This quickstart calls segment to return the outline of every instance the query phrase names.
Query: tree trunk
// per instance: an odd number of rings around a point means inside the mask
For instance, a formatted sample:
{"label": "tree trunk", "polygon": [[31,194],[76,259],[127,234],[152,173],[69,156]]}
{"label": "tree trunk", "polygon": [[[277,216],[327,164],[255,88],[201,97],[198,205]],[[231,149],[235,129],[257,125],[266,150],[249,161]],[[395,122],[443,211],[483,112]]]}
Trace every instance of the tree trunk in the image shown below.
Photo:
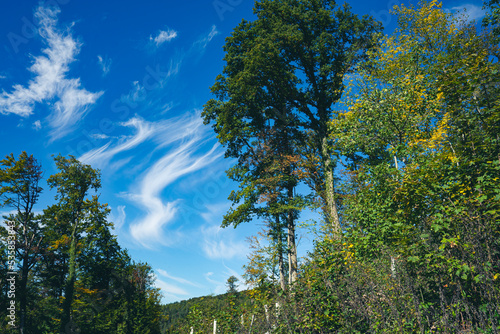
{"label": "tree trunk", "polygon": [[[293,210],[289,210],[287,214],[288,243],[288,248],[289,270],[289,284],[292,285],[296,281],[298,277],[297,268],[297,251],[295,239],[295,226],[294,215]],[[293,200],[293,186],[288,186],[288,196],[289,200]]]}
{"label": "tree trunk", "polygon": [[286,290],[286,285],[285,274],[283,256],[282,249],[278,255],[279,268],[280,280],[280,286],[283,292],[284,291]]}
{"label": "tree trunk", "polygon": [[74,291],[74,285],[76,277],[76,230],[77,224],[75,223],[71,238],[70,250],[69,255],[69,271],[68,276],[65,283],[65,298],[63,302],[63,308],[62,312],[60,332],[63,333],[67,333],[67,329],[70,325],[71,319],[71,307],[73,299]]}
{"label": "tree trunk", "polygon": [[325,174],[325,200],[326,210],[325,214],[328,220],[332,225],[333,231],[336,236],[340,237],[341,228],[340,227],[340,222],[337,210],[337,207],[335,199],[334,186],[334,168],[328,146],[327,137],[325,136],[322,140],[322,158],[324,166]]}
{"label": "tree trunk", "polygon": [[276,241],[277,241],[277,245],[278,261],[280,280],[280,286],[283,292],[286,288],[285,273],[285,271],[283,255],[283,244],[282,231],[280,222],[279,215],[275,216],[276,223],[276,227],[278,230],[278,234],[277,232],[278,237]]}

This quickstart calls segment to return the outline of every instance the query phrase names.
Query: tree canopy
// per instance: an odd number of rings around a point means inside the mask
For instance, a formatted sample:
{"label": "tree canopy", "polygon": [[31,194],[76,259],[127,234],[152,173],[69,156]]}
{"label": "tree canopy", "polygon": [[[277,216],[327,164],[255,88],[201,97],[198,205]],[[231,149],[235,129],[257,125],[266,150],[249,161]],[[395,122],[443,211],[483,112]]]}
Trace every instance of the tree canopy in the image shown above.
{"label": "tree canopy", "polygon": [[[1,281],[3,285],[0,303],[5,309],[15,301],[19,310],[19,317],[3,317],[0,326],[2,332],[10,331],[14,328],[22,333],[160,333],[160,322],[162,318],[159,291],[153,286],[152,269],[148,264],[133,262],[125,250],[121,248],[112,230],[114,224],[106,219],[109,211],[106,204],[99,203],[98,195],[89,194],[91,190],[98,191],[101,185],[99,172],[88,165],[83,164],[73,157],[58,156],[54,158],[58,172],[48,178],[47,184],[56,190],[55,204],[50,205],[40,214],[35,214],[37,201],[42,191],[42,167],[32,155],[22,152],[17,159],[11,154],[0,162],[0,192],[4,205],[15,208],[15,213],[5,217],[0,229],[1,241],[1,257],[3,267]],[[5,284],[9,284],[9,273],[18,271],[20,275],[16,283],[15,294],[9,294]],[[9,248],[12,244],[15,251],[9,254]]]}

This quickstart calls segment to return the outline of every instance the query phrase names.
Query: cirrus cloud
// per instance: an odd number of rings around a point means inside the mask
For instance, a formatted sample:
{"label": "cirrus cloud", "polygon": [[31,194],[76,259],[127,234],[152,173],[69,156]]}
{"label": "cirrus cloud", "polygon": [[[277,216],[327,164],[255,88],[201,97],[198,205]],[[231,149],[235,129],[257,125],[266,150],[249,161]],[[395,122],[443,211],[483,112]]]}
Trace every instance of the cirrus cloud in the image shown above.
{"label": "cirrus cloud", "polygon": [[[80,78],[67,78],[69,70],[69,64],[74,62],[82,44],[75,40],[69,32],[62,31],[57,27],[58,21],[57,16],[61,10],[41,6],[35,11],[35,16],[39,23],[39,34],[47,47],[42,50],[43,55],[34,57],[34,62],[29,69],[35,76],[24,86],[16,83],[10,93],[3,91],[0,97],[0,113],[7,114],[15,114],[22,117],[27,117],[34,113],[35,104],[46,102],[51,105],[52,112],[48,118],[51,129],[50,140],[52,141],[63,137],[73,130],[76,125],[85,115],[91,105],[95,104],[103,92],[92,93],[81,87]],[[53,99],[57,99],[55,103],[51,103]]]}
{"label": "cirrus cloud", "polygon": [[166,31],[159,31],[158,35],[156,37],[150,36],[150,41],[153,41],[156,45],[158,47],[162,44],[166,42],[168,42],[176,38],[177,37],[177,33],[176,31],[171,29],[167,29]]}

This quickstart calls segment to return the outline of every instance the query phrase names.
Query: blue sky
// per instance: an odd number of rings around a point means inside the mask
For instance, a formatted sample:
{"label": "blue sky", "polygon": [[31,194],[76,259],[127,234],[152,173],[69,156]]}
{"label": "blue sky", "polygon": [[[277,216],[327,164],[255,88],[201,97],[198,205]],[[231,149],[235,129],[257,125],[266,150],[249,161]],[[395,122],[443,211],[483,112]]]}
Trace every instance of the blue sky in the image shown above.
{"label": "blue sky", "polygon": [[[242,18],[253,20],[253,2],[248,0],[168,1],[149,0],[137,1],[52,0],[44,2],[26,0],[3,2],[0,14],[0,157],[12,153],[17,157],[23,150],[33,155],[42,163],[46,178],[56,171],[51,155],[72,155],[102,171],[101,202],[108,203],[112,210],[110,218],[116,225],[115,232],[121,245],[128,249],[133,259],[150,263],[155,271],[157,286],[162,289],[165,303],[203,295],[224,293],[226,279],[232,275],[241,277],[248,252],[247,237],[256,233],[263,225],[259,222],[225,230],[219,228],[222,217],[229,207],[228,195],[236,185],[227,179],[224,172],[233,163],[223,158],[224,151],[217,141],[210,127],[203,125],[200,115],[203,105],[211,96],[209,88],[223,68],[223,41]],[[394,28],[395,20],[388,11],[397,1],[350,1],[355,14],[372,14],[390,29]],[[451,10],[467,7],[471,17],[478,18],[482,16],[480,1],[445,1],[444,7]],[[304,255],[314,237],[305,229],[300,229],[299,255]],[[53,194],[44,183],[45,192],[38,210],[53,202]],[[312,213],[301,219],[315,218]]]}

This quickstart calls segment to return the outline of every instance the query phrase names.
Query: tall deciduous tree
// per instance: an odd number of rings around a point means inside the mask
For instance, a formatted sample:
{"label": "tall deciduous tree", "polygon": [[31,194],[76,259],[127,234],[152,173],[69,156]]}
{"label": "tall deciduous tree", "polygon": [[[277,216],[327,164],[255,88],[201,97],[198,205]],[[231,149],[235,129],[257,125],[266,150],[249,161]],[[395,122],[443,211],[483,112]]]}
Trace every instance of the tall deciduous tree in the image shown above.
{"label": "tall deciduous tree", "polygon": [[88,196],[91,189],[96,191],[101,187],[99,171],[93,169],[91,166],[80,163],[77,159],[71,156],[68,158],[59,155],[54,159],[59,172],[49,177],[47,182],[51,188],[56,188],[57,193],[56,198],[58,201],[51,210],[54,214],[54,223],[63,225],[68,235],[63,235],[63,238],[68,241],[69,245],[68,254],[69,264],[68,273],[65,279],[64,286],[64,298],[62,307],[61,324],[60,331],[62,333],[66,331],[68,326],[71,326],[71,314],[77,271],[77,256],[79,243],[85,230],[92,225],[93,221],[95,215],[107,215],[105,207],[98,203],[98,197],[94,195],[89,200]]}
{"label": "tall deciduous tree", "polygon": [[[293,138],[284,133],[279,133],[280,121],[271,125],[265,124],[253,141],[252,154],[239,158],[239,164],[229,170],[229,176],[234,180],[240,182],[240,189],[232,192],[229,199],[233,200],[233,204],[240,203],[235,209],[231,208],[224,217],[223,226],[232,225],[236,226],[240,223],[256,217],[264,218],[268,224],[273,241],[278,249],[281,273],[285,272],[283,258],[284,251],[288,252],[288,272],[290,273],[288,281],[291,285],[297,278],[297,249],[295,241],[295,222],[299,211],[305,207],[308,201],[302,196],[295,194],[293,190],[298,182],[298,155],[293,151],[296,147],[293,143]],[[285,278],[283,274],[280,278],[282,288],[285,289]],[[283,239],[286,230],[287,247],[284,246]]]}
{"label": "tall deciduous tree", "polygon": [[319,158],[320,168],[314,171],[322,173],[322,177],[311,177],[315,189],[320,189],[320,196],[323,200],[325,216],[336,232],[340,234],[340,223],[337,211],[334,186],[334,159],[328,142],[329,134],[328,122],[333,112],[333,105],[340,99],[343,89],[343,78],[355,65],[372,43],[372,34],[380,28],[371,18],[359,18],[351,12],[349,6],[337,6],[334,1],[314,0],[284,0],[280,1],[262,0],[256,2],[254,12],[258,18],[255,22],[242,21],[227,40],[224,50],[226,65],[222,74],[218,76],[212,91],[216,97],[205,105],[203,116],[206,123],[214,122],[213,126],[221,143],[227,146],[226,156],[241,159],[253,154],[253,139],[266,122],[280,124],[279,131],[302,141],[308,137],[315,145],[315,156]]}
{"label": "tall deciduous tree", "polygon": [[2,200],[1,205],[11,207],[17,210],[15,214],[10,215],[9,220],[14,223],[17,256],[20,260],[21,276],[18,288],[20,317],[19,328],[19,333],[25,333],[25,329],[27,320],[27,297],[28,291],[27,287],[29,274],[36,262],[40,250],[40,246],[43,236],[43,229],[40,224],[40,219],[34,214],[34,207],[37,202],[42,190],[39,184],[43,174],[41,166],[35,158],[23,151],[17,159],[11,154],[1,161],[0,164],[3,168],[0,171],[0,196]]}

